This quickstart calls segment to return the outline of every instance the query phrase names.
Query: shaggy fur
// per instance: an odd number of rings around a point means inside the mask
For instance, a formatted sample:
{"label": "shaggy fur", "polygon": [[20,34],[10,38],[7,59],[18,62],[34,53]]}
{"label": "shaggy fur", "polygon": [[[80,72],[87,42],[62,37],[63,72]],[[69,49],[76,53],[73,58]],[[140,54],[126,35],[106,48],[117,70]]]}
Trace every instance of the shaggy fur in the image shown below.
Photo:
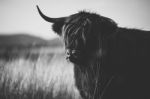
{"label": "shaggy fur", "polygon": [[53,30],[59,35],[63,37],[65,45],[67,52],[67,57],[73,64],[74,62],[74,67],[76,83],[77,88],[78,88],[83,99],[148,99],[149,95],[149,91],[148,90],[150,86],[149,84],[150,79],[149,75],[150,75],[149,71],[150,61],[149,63],[150,57],[150,31],[118,27],[116,23],[112,19],[92,13],[85,12],[83,11],[65,18],[65,21],[62,23],[57,22],[53,24]]}

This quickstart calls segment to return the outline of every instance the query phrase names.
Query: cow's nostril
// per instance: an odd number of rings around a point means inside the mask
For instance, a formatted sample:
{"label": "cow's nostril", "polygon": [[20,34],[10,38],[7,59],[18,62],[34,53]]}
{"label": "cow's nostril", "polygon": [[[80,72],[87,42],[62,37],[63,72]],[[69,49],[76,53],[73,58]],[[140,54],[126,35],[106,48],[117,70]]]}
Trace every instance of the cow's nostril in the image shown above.
{"label": "cow's nostril", "polygon": [[69,55],[70,55],[70,51],[68,50],[66,50],[66,54]]}
{"label": "cow's nostril", "polygon": [[70,55],[69,51],[68,53],[67,51],[67,55]]}

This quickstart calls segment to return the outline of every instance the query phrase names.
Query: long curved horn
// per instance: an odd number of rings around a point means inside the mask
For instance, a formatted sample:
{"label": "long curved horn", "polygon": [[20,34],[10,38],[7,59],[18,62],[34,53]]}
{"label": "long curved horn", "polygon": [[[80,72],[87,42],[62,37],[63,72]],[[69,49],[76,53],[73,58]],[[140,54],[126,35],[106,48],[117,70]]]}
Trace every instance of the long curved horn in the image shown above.
{"label": "long curved horn", "polygon": [[36,6],[41,17],[45,20],[49,22],[55,23],[56,22],[61,22],[65,21],[65,17],[57,18],[52,18],[48,17],[42,13],[38,6],[39,5]]}

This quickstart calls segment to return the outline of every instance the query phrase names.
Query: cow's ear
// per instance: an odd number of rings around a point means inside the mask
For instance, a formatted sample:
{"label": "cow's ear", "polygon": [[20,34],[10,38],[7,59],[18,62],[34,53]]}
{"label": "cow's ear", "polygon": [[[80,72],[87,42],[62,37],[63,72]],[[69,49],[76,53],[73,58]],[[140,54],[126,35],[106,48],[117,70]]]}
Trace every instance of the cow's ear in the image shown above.
{"label": "cow's ear", "polygon": [[106,38],[110,36],[111,35],[116,32],[117,28],[117,23],[113,21],[113,20],[109,18],[104,17],[102,18],[100,24],[101,22],[100,28],[101,26],[102,35],[105,37],[103,38],[107,37]]}
{"label": "cow's ear", "polygon": [[53,24],[52,27],[53,31],[59,35],[60,37],[62,34],[62,28],[64,24],[64,22],[57,22]]}

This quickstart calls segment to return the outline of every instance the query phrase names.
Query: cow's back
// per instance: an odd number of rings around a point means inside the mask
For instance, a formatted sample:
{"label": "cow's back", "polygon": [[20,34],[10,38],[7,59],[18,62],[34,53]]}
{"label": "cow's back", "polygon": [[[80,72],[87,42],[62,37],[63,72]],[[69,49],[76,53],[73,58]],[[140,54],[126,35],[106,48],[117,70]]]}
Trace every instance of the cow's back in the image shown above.
{"label": "cow's back", "polygon": [[103,67],[106,72],[111,75],[113,75],[116,77],[115,78],[104,96],[106,99],[112,97],[113,97],[116,99],[141,99],[141,98],[146,99],[148,98],[148,94],[150,86],[150,74],[149,70],[150,62],[150,32],[146,31],[139,30],[133,29],[128,29],[120,28],[114,37],[105,41],[105,45],[104,46],[106,50],[107,54],[103,57]]}

